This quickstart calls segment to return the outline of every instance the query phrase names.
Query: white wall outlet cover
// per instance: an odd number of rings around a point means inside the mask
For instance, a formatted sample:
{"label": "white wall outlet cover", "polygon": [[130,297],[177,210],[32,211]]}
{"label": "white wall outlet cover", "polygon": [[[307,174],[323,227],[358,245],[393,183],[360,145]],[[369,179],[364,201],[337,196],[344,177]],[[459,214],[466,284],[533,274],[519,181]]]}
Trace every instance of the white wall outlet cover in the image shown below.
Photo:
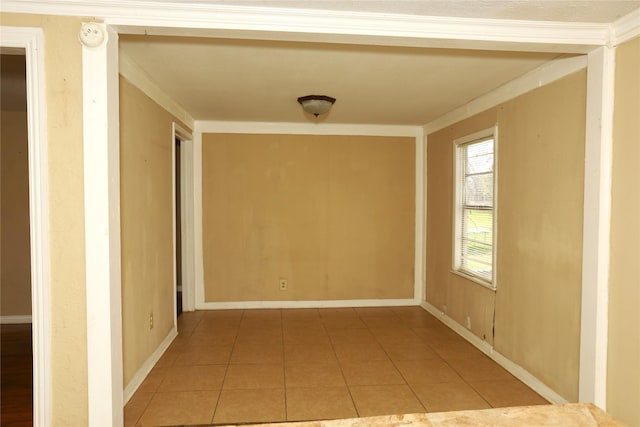
{"label": "white wall outlet cover", "polygon": [[82,23],[81,30],[79,34],[79,38],[82,44],[88,47],[98,47],[104,42],[105,38],[105,32],[103,28],[100,24],[91,22],[93,23]]}

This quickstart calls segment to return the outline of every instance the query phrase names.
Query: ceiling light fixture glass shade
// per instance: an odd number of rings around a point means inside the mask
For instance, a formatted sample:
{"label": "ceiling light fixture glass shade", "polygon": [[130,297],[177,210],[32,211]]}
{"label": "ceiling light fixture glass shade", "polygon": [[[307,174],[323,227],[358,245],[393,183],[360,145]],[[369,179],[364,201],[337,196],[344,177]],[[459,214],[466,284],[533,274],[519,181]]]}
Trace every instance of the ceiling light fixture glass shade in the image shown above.
{"label": "ceiling light fixture glass shade", "polygon": [[318,116],[326,113],[330,110],[336,99],[328,96],[322,95],[309,95],[300,97],[296,100],[302,105],[303,110],[317,117]]}

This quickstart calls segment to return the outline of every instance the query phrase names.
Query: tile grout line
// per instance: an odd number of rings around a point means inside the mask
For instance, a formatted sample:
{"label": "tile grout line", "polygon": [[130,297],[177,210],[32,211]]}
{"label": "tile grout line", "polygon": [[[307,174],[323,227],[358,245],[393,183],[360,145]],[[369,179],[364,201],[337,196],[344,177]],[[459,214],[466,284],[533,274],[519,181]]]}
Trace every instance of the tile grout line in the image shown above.
{"label": "tile grout line", "polygon": [[[387,351],[370,329],[369,325],[364,322],[367,328],[377,342],[385,353],[389,359],[389,360],[394,367],[403,379],[413,395],[421,406],[422,406],[426,413],[428,412],[426,406],[422,401],[417,395],[415,391],[409,382],[402,373],[394,361],[391,357],[387,352]],[[399,315],[392,310],[392,313],[401,320]]]}
{"label": "tile grout line", "polygon": [[[229,368],[230,363],[231,365],[231,360],[233,353],[236,344],[240,326],[243,318],[244,318],[245,310],[242,310],[241,316],[237,326],[236,331],[230,353],[227,362],[225,366],[225,371],[220,388],[219,394],[214,409],[211,419],[211,424],[214,424],[214,419],[216,414],[218,410],[218,407],[220,403],[223,391],[224,384]],[[215,334],[215,328],[213,332]]]}

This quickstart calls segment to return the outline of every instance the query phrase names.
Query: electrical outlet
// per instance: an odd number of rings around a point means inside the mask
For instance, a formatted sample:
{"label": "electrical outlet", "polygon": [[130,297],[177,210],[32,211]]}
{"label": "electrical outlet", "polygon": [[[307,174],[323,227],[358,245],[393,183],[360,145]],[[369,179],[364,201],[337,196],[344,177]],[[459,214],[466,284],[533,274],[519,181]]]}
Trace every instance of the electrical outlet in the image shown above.
{"label": "electrical outlet", "polygon": [[287,290],[287,279],[283,278],[280,278],[279,281],[279,288],[282,292],[283,291]]}
{"label": "electrical outlet", "polygon": [[149,326],[150,330],[153,329],[154,325],[153,312],[151,312],[149,316]]}
{"label": "electrical outlet", "polygon": [[471,320],[470,316],[467,316],[466,319],[466,325],[467,329],[471,329]]}

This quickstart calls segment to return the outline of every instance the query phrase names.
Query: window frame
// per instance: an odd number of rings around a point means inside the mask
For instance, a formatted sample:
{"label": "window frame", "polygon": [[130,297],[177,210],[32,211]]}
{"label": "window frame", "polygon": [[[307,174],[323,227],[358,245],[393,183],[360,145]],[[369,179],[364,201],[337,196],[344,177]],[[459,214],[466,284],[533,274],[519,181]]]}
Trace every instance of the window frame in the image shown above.
{"label": "window frame", "polygon": [[[498,125],[458,138],[453,140],[453,161],[454,165],[453,176],[454,180],[453,187],[453,208],[452,265],[451,272],[472,281],[493,291],[497,290],[496,275],[497,245],[497,223],[498,217],[497,213],[498,197]],[[492,232],[492,276],[490,280],[461,268],[462,260],[461,252],[462,242],[462,229],[464,198],[464,191],[462,183],[462,179],[464,172],[464,163],[463,148],[471,144],[487,140],[493,138],[493,196],[492,211],[493,215]]]}

